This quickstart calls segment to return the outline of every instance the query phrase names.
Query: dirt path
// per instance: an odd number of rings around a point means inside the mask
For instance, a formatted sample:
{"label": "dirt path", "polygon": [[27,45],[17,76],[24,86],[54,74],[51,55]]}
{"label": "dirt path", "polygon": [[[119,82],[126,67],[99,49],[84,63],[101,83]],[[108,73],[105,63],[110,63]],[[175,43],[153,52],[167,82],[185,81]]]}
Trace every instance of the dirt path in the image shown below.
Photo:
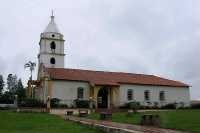
{"label": "dirt path", "polygon": [[115,130],[119,132],[128,133],[185,133],[187,132],[183,132],[174,130],[159,128],[151,127],[129,124],[119,123],[108,121],[94,120],[80,117],[70,116],[59,115],[63,118],[67,120],[68,120],[80,123],[85,125],[97,127],[107,129],[112,129],[112,131]]}

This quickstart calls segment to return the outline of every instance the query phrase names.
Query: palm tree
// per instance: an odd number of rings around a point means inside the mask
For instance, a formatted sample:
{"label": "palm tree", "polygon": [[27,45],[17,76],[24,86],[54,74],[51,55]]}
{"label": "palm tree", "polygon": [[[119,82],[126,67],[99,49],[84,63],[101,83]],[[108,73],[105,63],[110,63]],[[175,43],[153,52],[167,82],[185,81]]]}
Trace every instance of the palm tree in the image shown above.
{"label": "palm tree", "polygon": [[32,73],[34,70],[36,66],[36,63],[34,62],[29,61],[29,62],[24,65],[25,70],[26,68],[30,68],[29,69],[31,73],[30,79],[32,82]]}
{"label": "palm tree", "polygon": [[[30,81],[32,81],[32,73],[34,70],[36,66],[36,63],[34,62],[29,61],[29,62],[24,65],[25,70],[27,68],[29,68],[30,72],[31,72]],[[28,88],[29,96],[32,97],[33,97],[33,91],[31,83],[29,87],[28,86],[29,90]]]}

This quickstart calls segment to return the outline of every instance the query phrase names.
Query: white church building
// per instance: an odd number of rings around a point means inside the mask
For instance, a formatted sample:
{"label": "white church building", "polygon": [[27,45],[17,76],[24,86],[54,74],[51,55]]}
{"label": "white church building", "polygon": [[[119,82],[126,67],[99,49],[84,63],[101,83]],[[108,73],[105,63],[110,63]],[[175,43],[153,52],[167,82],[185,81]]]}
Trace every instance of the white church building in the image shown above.
{"label": "white church building", "polygon": [[151,106],[156,104],[161,106],[170,103],[179,103],[185,106],[189,106],[190,98],[189,85],[179,81],[176,81],[152,75],[139,74],[119,72],[93,71],[95,70],[68,69],[64,67],[65,62],[64,43],[65,42],[64,37],[59,30],[52,15],[49,23],[43,33],[41,33],[39,44],[38,65],[39,63],[38,76],[37,81],[39,81],[39,86],[36,90],[35,94],[37,98],[41,100],[46,101],[48,97],[61,99],[63,103],[68,104],[68,106],[72,106],[74,100],[78,99],[83,100],[93,100],[96,108],[109,108],[118,107],[123,105],[128,102],[135,101],[140,102],[141,105],[147,105]]}

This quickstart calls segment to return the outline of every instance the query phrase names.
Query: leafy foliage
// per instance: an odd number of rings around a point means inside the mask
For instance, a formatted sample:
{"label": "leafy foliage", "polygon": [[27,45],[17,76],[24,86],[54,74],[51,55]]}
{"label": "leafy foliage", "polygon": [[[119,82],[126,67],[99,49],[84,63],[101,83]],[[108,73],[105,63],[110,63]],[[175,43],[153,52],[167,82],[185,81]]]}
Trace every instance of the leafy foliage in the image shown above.
{"label": "leafy foliage", "polygon": [[20,100],[24,98],[26,98],[26,91],[22,83],[21,79],[19,79],[17,85],[16,93],[15,93],[18,97],[19,101]]}
{"label": "leafy foliage", "polygon": [[32,73],[34,70],[36,66],[36,63],[34,62],[29,61],[29,62],[24,65],[24,68],[29,68],[30,72],[31,72],[30,79],[31,81],[32,79]]}
{"label": "leafy foliage", "polygon": [[163,109],[176,109],[176,103],[171,103],[167,104],[161,107]]}
{"label": "leafy foliage", "polygon": [[2,91],[3,90],[5,85],[3,80],[3,76],[1,74],[0,77],[0,103],[3,104],[13,104],[15,97],[16,94],[18,96],[18,100],[19,102],[26,97],[26,91],[23,86],[21,79],[18,79],[16,75],[10,74],[9,74],[7,78],[7,88],[5,92],[3,94]]}
{"label": "leafy foliage", "polygon": [[59,107],[59,105],[60,99],[56,98],[52,98],[50,101],[50,103],[51,107],[55,108]]}
{"label": "leafy foliage", "polygon": [[4,88],[5,83],[4,82],[3,77],[4,76],[0,75],[0,95],[1,95]]}
{"label": "leafy foliage", "polygon": [[46,105],[41,101],[36,99],[30,98],[24,98],[26,99],[22,99],[19,103],[19,106],[22,107],[46,107]]}
{"label": "leafy foliage", "polygon": [[66,104],[60,103],[61,100],[57,98],[52,98],[50,101],[51,107],[54,108],[68,108],[68,105]]}
{"label": "leafy foliage", "polygon": [[7,78],[7,90],[10,90],[8,91],[14,94],[16,92],[17,86],[17,76],[12,74],[9,74]]}
{"label": "leafy foliage", "polygon": [[77,108],[89,108],[90,101],[88,100],[81,100],[77,99],[73,101],[75,102]]}
{"label": "leafy foliage", "polygon": [[142,107],[139,102],[135,101],[130,101],[132,102],[129,102],[120,107],[120,108],[129,109],[135,109],[136,110],[142,108]]}
{"label": "leafy foliage", "polygon": [[13,104],[14,100],[14,96],[11,92],[7,91],[2,95],[0,97],[0,103],[3,104]]}
{"label": "leafy foliage", "polygon": [[129,107],[127,108],[133,109],[137,109],[135,110],[139,109],[140,105],[140,103],[138,102],[129,102],[127,106]]}
{"label": "leafy foliage", "polygon": [[200,103],[194,103],[196,104],[191,104],[191,108],[194,109],[200,109]]}

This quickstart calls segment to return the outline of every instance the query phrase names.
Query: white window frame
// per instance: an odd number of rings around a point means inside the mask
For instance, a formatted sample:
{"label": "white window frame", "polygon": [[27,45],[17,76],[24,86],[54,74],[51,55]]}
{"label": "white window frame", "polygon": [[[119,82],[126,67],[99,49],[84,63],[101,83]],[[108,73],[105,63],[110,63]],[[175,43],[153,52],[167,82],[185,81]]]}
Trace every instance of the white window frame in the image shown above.
{"label": "white window frame", "polygon": [[78,87],[77,90],[77,99],[84,99],[84,88],[82,87]]}
{"label": "white window frame", "polygon": [[[151,93],[150,90],[145,90],[144,93],[144,100],[146,101],[150,101],[151,97]],[[148,94],[146,98],[146,92]],[[148,97],[148,98],[147,99],[147,97]]]}
{"label": "white window frame", "polygon": [[[134,100],[134,93],[133,89],[128,89],[127,92],[127,100],[130,101]],[[129,92],[131,92],[130,95],[131,93],[131,98],[129,100]]]}
{"label": "white window frame", "polygon": [[[159,94],[159,100],[161,101],[165,101],[166,99],[166,92],[164,91],[160,91]],[[161,92],[163,95],[163,97],[161,97]]]}

